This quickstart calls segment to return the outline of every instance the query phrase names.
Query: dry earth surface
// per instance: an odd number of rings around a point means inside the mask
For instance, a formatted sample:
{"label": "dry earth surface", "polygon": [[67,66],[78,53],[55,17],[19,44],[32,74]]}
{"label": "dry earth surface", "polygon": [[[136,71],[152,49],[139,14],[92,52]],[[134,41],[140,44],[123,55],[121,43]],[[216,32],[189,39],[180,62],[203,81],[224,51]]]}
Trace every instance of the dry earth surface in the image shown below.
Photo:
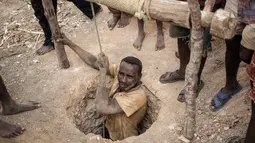
{"label": "dry earth surface", "polygon": [[[55,51],[42,56],[36,56],[35,51],[42,43],[44,39],[41,28],[33,14],[33,10],[28,0],[0,0],[0,42],[0,73],[3,78],[12,97],[18,102],[29,100],[39,101],[43,107],[33,111],[11,116],[0,116],[2,120],[25,127],[26,131],[24,134],[14,139],[6,139],[0,138],[0,143],[97,143],[110,142],[92,134],[85,135],[76,128],[72,120],[68,115],[66,110],[70,101],[77,97],[82,87],[86,88],[87,84],[97,76],[98,72],[85,64],[82,61],[73,51],[66,47],[67,54],[70,61],[71,67],[67,69],[60,69],[57,64],[57,60]],[[183,88],[184,82],[178,82],[170,84],[160,84],[158,77],[167,71],[172,71],[178,68],[179,62],[174,54],[177,50],[176,39],[171,39],[168,35],[168,24],[164,23],[165,39],[166,48],[158,52],[154,51],[156,40],[156,25],[154,21],[148,21],[145,25],[146,37],[141,51],[138,52],[132,45],[137,35],[137,24],[134,17],[128,27],[122,29],[116,28],[111,32],[107,26],[107,21],[110,17],[108,9],[104,7],[104,11],[97,16],[97,18],[103,50],[108,56],[111,62],[115,63],[119,63],[122,58],[129,55],[134,55],[141,59],[144,65],[143,76],[142,80],[147,86],[162,102],[162,106],[157,121],[143,134],[137,137],[131,137],[119,142],[126,143],[179,143],[178,137],[181,133],[184,119],[185,105],[176,100],[179,91]],[[248,79],[245,73],[245,65],[241,64],[239,71],[238,78],[240,82],[244,87],[241,93],[233,97],[227,105],[221,110],[215,113],[210,112],[209,107],[210,100],[219,89],[224,86],[225,78],[224,60],[225,46],[224,42],[216,38],[213,42],[213,49],[206,64],[202,79],[204,80],[205,85],[200,94],[197,101],[197,129],[195,143],[205,142],[220,143],[226,138],[233,135],[239,135],[244,136],[250,117],[250,102],[247,96],[250,89]],[[58,11],[58,18],[61,29],[69,38],[84,49],[95,55],[99,53],[94,23],[87,18],[70,2],[59,0]]]}

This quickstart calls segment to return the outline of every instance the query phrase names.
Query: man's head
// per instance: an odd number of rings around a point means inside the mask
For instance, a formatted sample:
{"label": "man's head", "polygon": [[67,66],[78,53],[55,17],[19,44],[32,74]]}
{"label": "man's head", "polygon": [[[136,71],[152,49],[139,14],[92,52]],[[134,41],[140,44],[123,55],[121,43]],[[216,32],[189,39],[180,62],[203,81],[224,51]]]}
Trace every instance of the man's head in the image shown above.
{"label": "man's head", "polygon": [[142,63],[138,58],[130,56],[128,56],[121,60],[121,61],[118,74],[119,88],[122,91],[127,91],[134,87],[139,83],[142,76]]}

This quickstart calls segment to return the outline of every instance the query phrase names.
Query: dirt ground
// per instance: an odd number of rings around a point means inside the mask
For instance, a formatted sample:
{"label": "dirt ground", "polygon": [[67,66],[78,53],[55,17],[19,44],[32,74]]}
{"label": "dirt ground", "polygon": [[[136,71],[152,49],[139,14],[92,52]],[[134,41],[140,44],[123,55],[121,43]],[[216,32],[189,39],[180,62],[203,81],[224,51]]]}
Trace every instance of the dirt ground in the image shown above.
{"label": "dirt ground", "polygon": [[[27,0],[0,0],[0,17],[1,21],[0,26],[0,44],[0,73],[4,80],[11,95],[18,103],[27,100],[33,100],[41,103],[42,108],[33,111],[11,116],[4,116],[0,115],[1,119],[10,123],[20,125],[26,128],[26,132],[22,135],[14,139],[6,139],[0,138],[0,143],[97,143],[110,142],[92,134],[85,135],[76,128],[66,111],[70,100],[79,95],[79,88],[84,87],[97,76],[98,72],[85,64],[81,60],[73,51],[66,47],[67,54],[71,65],[70,69],[59,69],[55,51],[42,56],[36,56],[35,51],[42,43],[44,39],[41,28],[33,14],[31,6]],[[132,45],[137,35],[137,26],[136,19],[133,18],[129,26],[122,29],[117,28],[112,31],[108,30],[107,21],[110,17],[108,10],[105,6],[104,11],[98,15],[97,19],[103,50],[108,56],[111,62],[115,63],[119,63],[122,58],[129,55],[134,55],[142,60],[144,67],[142,80],[147,86],[162,102],[162,106],[157,121],[143,134],[137,137],[131,137],[119,142],[124,143],[179,143],[178,137],[181,133],[184,119],[185,105],[176,100],[179,91],[183,88],[184,82],[178,82],[170,84],[160,84],[158,77],[167,71],[172,71],[177,69],[179,65],[179,61],[174,54],[177,50],[176,39],[171,39],[168,35],[168,23],[164,25],[166,49],[158,52],[154,50],[156,39],[156,25],[154,21],[148,21],[145,25],[146,37],[141,51],[138,52]],[[225,80],[224,59],[225,48],[224,41],[216,39],[213,43],[213,51],[210,55],[205,68],[202,79],[204,80],[205,85],[200,94],[197,101],[197,128],[196,137],[194,142],[198,143],[203,142],[219,143],[229,136],[238,135],[244,136],[250,117],[250,102],[247,96],[250,89],[248,79],[245,73],[245,64],[241,65],[239,71],[238,78],[244,88],[238,95],[234,96],[226,106],[218,112],[214,113],[210,112],[209,108],[209,104],[212,97],[224,84]],[[89,52],[95,55],[99,53],[94,23],[87,18],[70,2],[59,0],[58,11],[58,18],[61,29],[69,38]]]}

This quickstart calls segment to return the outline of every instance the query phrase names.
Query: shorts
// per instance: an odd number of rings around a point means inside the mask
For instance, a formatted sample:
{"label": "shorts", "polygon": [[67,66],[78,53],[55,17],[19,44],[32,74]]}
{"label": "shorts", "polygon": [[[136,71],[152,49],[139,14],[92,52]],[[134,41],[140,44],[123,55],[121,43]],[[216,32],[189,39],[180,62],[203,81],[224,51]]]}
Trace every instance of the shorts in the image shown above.
{"label": "shorts", "polygon": [[233,14],[234,14],[235,17],[237,17],[237,21],[238,21],[236,28],[236,33],[237,35],[241,35],[242,33],[243,28],[244,30],[245,25],[246,24],[244,24],[239,20],[238,15],[238,1],[240,0],[227,0],[226,3],[224,10],[225,10]]}
{"label": "shorts", "polygon": [[241,45],[248,49],[255,51],[255,24],[248,24],[250,25],[246,25],[242,33],[242,36]]}
{"label": "shorts", "polygon": [[[190,29],[184,28],[179,26],[173,25],[170,24],[169,31],[169,36],[173,38],[180,38],[184,40],[185,40],[189,39],[190,35]],[[210,33],[210,28],[205,28],[204,31],[204,39],[203,41],[204,49],[207,49],[211,47],[211,42],[210,42],[212,37]],[[220,4],[216,4],[213,9],[212,11],[214,12],[218,9],[221,8],[222,5]],[[204,7],[200,7],[201,11],[203,8]]]}
{"label": "shorts", "polygon": [[[180,38],[184,40],[189,40],[190,36],[190,29],[184,28],[179,26],[173,25],[170,24],[169,35],[170,37],[175,38]],[[206,28],[204,29],[203,44],[204,50],[206,50],[211,47],[211,39],[212,37],[210,33],[210,28]]]}

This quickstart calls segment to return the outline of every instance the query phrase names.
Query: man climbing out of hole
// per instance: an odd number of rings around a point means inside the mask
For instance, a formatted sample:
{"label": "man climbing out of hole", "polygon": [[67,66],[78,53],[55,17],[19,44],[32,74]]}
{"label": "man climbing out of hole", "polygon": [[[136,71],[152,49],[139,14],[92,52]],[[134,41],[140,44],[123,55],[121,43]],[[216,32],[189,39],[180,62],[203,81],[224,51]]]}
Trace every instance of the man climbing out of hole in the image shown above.
{"label": "man climbing out of hole", "polygon": [[[103,114],[107,116],[106,121],[106,128],[108,131],[110,138],[115,141],[120,140],[131,136],[135,136],[139,135],[137,126],[143,119],[146,113],[147,97],[141,83],[142,71],[142,62],[138,59],[134,57],[129,56],[121,60],[119,67],[114,64],[109,64],[108,59],[103,53],[99,54],[98,60],[95,56],[82,49],[71,41],[63,34],[63,39],[58,39],[75,51],[84,62],[95,69],[99,70],[99,83],[96,94],[96,108],[98,112]],[[105,83],[106,74],[110,75],[114,78],[110,92],[107,91]]]}
{"label": "man climbing out of hole", "polygon": [[[175,71],[171,72],[167,72],[164,74],[160,76],[159,81],[164,84],[167,83],[171,83],[184,80],[185,78],[185,71],[190,59],[190,51],[191,53],[189,46],[190,34],[190,30],[185,28],[174,25],[170,25],[169,32],[170,37],[175,38],[177,38],[178,50],[179,51],[175,53],[176,57],[180,59],[180,68]],[[210,40],[211,42],[210,28],[205,28],[204,35],[203,45],[204,49],[203,56],[201,60],[201,64],[198,75],[198,85],[197,92],[198,92],[203,88],[204,84],[202,80],[201,81],[201,76],[207,57],[207,53],[209,48],[211,48],[211,45]],[[204,9],[206,11],[210,11],[214,12],[225,5],[225,1],[223,0],[215,0],[215,6],[211,7],[211,3],[205,3],[205,0],[199,0],[200,5],[200,9]],[[181,102],[185,102],[185,98],[184,89],[179,93],[177,100]]]}
{"label": "man climbing out of hole", "polygon": [[[42,4],[42,0],[30,0],[31,2],[32,7],[34,10],[34,14],[39,21],[39,23],[44,32],[45,40],[43,44],[36,52],[36,54],[41,55],[43,55],[53,50],[54,50],[54,44],[52,41],[52,35],[49,23],[48,23],[47,19],[44,14],[44,9]],[[73,2],[75,6],[81,10],[84,14],[85,15],[91,19],[93,18],[92,11],[91,7],[90,2],[83,0],[69,0],[67,1]],[[102,7],[95,3],[93,3],[94,9],[96,14],[103,10],[102,9]],[[57,7],[57,0],[52,0],[53,6],[56,13]]]}
{"label": "man climbing out of hole", "polygon": [[[2,106],[2,114],[5,115],[10,115],[28,111],[36,109],[40,107],[40,104],[35,102],[30,101],[29,103],[25,104],[17,104],[10,96],[8,92],[1,76],[0,77],[0,99]],[[25,129],[18,126],[12,125],[0,120],[0,137],[8,138],[12,138],[21,135],[25,130]]]}

